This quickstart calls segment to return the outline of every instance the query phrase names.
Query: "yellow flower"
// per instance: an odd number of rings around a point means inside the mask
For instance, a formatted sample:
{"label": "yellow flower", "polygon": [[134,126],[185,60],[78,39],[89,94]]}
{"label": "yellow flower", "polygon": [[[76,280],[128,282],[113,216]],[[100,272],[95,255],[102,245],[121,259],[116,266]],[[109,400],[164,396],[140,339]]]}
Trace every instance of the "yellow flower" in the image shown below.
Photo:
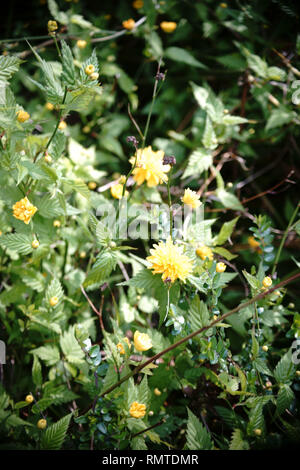
{"label": "yellow flower", "polygon": [[53,20],[49,20],[48,23],[48,32],[51,33],[52,33],[58,29],[58,27],[57,22]]}
{"label": "yellow flower", "polygon": [[203,260],[205,260],[207,257],[210,261],[213,260],[213,254],[212,249],[204,245],[201,246],[196,249],[196,254]]}
{"label": "yellow flower", "polygon": [[32,395],[33,394],[28,394],[25,399],[25,400],[28,404],[32,403],[34,399]]}
{"label": "yellow flower", "polygon": [[17,113],[17,118],[18,122],[23,123],[27,121],[30,117],[30,114],[27,112],[23,110],[19,110]]}
{"label": "yellow flower", "polygon": [[[165,174],[170,171],[170,165],[163,165],[164,152],[161,150],[153,151],[151,146],[149,146],[143,149],[138,149],[137,154],[137,159],[136,166],[132,172],[134,180],[140,185],[146,180],[148,187],[152,187],[156,186],[161,183],[168,181],[168,176]],[[135,155],[129,160],[132,165],[134,165],[135,159]]]}
{"label": "yellow flower", "polygon": [[161,391],[157,388],[154,389],[154,393],[156,396],[160,396],[161,395]]}
{"label": "yellow flower", "polygon": [[166,242],[160,242],[154,245],[154,249],[149,250],[152,256],[148,256],[147,261],[152,265],[148,267],[153,270],[153,274],[162,274],[163,281],[167,280],[173,283],[178,278],[184,282],[188,276],[192,273],[193,266],[192,262],[183,252],[183,247],[174,244],[170,236],[169,236]]}
{"label": "yellow flower", "polygon": [[184,195],[181,199],[182,202],[187,205],[193,209],[195,209],[199,207],[202,204],[199,199],[200,199],[200,196],[194,191],[188,188],[189,189],[185,189]]}
{"label": "yellow flower", "polygon": [[268,276],[264,278],[262,282],[264,288],[269,288],[272,284],[272,279]]}
{"label": "yellow flower", "polygon": [[127,20],[124,20],[122,23],[122,24],[125,29],[132,30],[135,26],[135,21],[131,18]]}
{"label": "yellow flower", "polygon": [[141,404],[137,402],[133,402],[130,407],[129,412],[132,417],[137,418],[142,418],[145,416],[146,412],[146,406],[145,404]]}
{"label": "yellow flower", "polygon": [[32,243],[32,248],[34,248],[35,249],[39,247],[39,241],[37,240],[33,240]]}
{"label": "yellow flower", "polygon": [[[111,185],[110,192],[111,190],[111,195],[116,199],[120,199],[122,198],[123,190],[123,186],[125,185],[120,184],[116,184],[112,186]],[[129,193],[127,192],[129,191],[125,190],[124,197],[127,197]]]}
{"label": "yellow flower", "polygon": [[95,68],[93,64],[88,64],[90,65],[87,65],[85,69],[85,73],[88,75],[90,75],[95,72]]}
{"label": "yellow flower", "polygon": [[152,342],[150,338],[147,334],[136,331],[134,334],[134,346],[137,351],[146,351],[152,348]]}
{"label": "yellow flower", "polygon": [[144,4],[143,0],[135,0],[132,4],[133,8],[138,9],[142,8]]}
{"label": "yellow flower", "polygon": [[40,429],[45,429],[47,425],[47,421],[44,419],[40,419],[37,424],[37,427]]}
{"label": "yellow flower", "polygon": [[86,47],[87,43],[87,41],[83,40],[78,40],[76,44],[78,48],[83,49]]}
{"label": "yellow flower", "polygon": [[97,183],[93,181],[92,181],[88,183],[88,187],[91,191],[92,190],[96,189],[97,185]]}
{"label": "yellow flower", "polygon": [[222,273],[226,270],[226,266],[225,263],[221,262],[218,262],[216,265],[216,272],[218,273]]}
{"label": "yellow flower", "polygon": [[25,224],[29,224],[29,223],[31,219],[34,215],[37,210],[37,209],[34,205],[30,203],[27,197],[25,197],[13,205],[13,216],[18,219],[23,221]]}
{"label": "yellow flower", "polygon": [[48,102],[45,104],[46,109],[50,111],[52,111],[54,109],[54,105],[52,103]]}
{"label": "yellow flower", "polygon": [[57,296],[53,296],[55,297],[51,297],[49,301],[49,302],[51,306],[51,307],[55,307],[58,304],[59,300]]}
{"label": "yellow flower", "polygon": [[61,222],[58,220],[54,220],[53,225],[55,228],[59,228],[61,226]]}
{"label": "yellow flower", "polygon": [[257,249],[260,245],[258,241],[252,236],[251,236],[249,237],[248,238],[248,244],[249,244],[251,248]]}
{"label": "yellow flower", "polygon": [[163,31],[167,33],[171,33],[177,28],[177,24],[176,22],[172,22],[164,21],[160,23],[160,26]]}
{"label": "yellow flower", "polygon": [[62,130],[66,129],[67,125],[68,124],[64,121],[61,121],[58,126],[58,129]]}
{"label": "yellow flower", "polygon": [[[125,354],[125,350],[122,343],[120,341],[117,345],[118,351],[119,349],[120,354],[124,355]],[[128,338],[124,336],[123,341],[127,343],[129,349],[131,349],[131,344]]]}

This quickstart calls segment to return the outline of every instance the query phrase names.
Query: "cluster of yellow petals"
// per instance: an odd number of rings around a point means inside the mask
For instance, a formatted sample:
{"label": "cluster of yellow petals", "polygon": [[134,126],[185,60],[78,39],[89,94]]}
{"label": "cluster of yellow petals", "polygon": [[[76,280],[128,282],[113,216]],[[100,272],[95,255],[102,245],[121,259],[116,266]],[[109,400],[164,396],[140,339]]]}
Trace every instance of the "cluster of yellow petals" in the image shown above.
{"label": "cluster of yellow petals", "polygon": [[133,166],[136,158],[136,166],[132,173],[134,179],[139,186],[145,181],[147,181],[147,187],[153,187],[164,182],[168,182],[168,178],[167,174],[170,170],[170,165],[164,165],[163,162],[164,155],[164,151],[160,150],[156,151],[153,151],[151,146],[145,147],[147,148],[137,150],[137,156],[131,157],[129,161]]}
{"label": "cluster of yellow petals", "polygon": [[267,289],[267,288],[271,287],[272,283],[272,281],[271,277],[267,276],[263,279],[262,283],[263,287]]}
{"label": "cluster of yellow petals", "polygon": [[132,403],[129,410],[130,415],[134,418],[142,418],[145,416],[146,412],[146,406],[145,404],[141,404],[135,401],[135,402]]}
{"label": "cluster of yellow petals", "polygon": [[167,33],[171,33],[176,29],[177,25],[177,23],[175,22],[164,21],[160,23],[160,26],[163,31]]}
{"label": "cluster of yellow petals", "polygon": [[213,254],[212,249],[204,245],[201,246],[199,246],[196,250],[196,254],[203,260],[205,260],[207,257],[211,262],[213,259]]}
{"label": "cluster of yellow petals", "polygon": [[[120,199],[122,198],[123,190],[124,185],[119,183],[117,184],[115,184],[110,188],[111,194],[115,199]],[[127,197],[129,193],[127,192],[129,191],[125,190],[124,197]]]}
{"label": "cluster of yellow petals", "polygon": [[138,331],[137,330],[134,334],[134,346],[137,351],[146,351],[152,348],[152,343],[151,339],[148,334],[142,333]]}
{"label": "cluster of yellow petals", "polygon": [[226,270],[226,266],[225,263],[221,262],[218,262],[216,265],[216,272],[218,273],[222,273]]}
{"label": "cluster of yellow petals", "polygon": [[[123,355],[125,354],[125,350],[123,345],[120,341],[117,345],[117,347],[119,351],[119,353]],[[131,349],[131,344],[128,338],[126,337],[124,337],[122,341],[127,343],[129,349]]]}
{"label": "cluster of yellow petals", "polygon": [[27,121],[30,117],[30,114],[27,112],[23,110],[19,110],[17,113],[17,118],[18,122],[23,123]]}
{"label": "cluster of yellow petals", "polygon": [[167,280],[173,283],[175,280],[179,279],[184,282],[188,276],[192,273],[193,267],[193,263],[183,252],[183,247],[180,246],[173,243],[173,242],[170,236],[165,242],[161,241],[158,245],[156,243],[153,249],[149,250],[152,256],[148,256],[147,260],[150,264],[149,269],[153,269],[153,274],[162,274],[162,279],[163,281]]}
{"label": "cluster of yellow petals", "polygon": [[185,190],[184,195],[181,199],[182,202],[193,209],[197,209],[202,203],[200,201],[200,196],[194,191],[188,188],[186,189]]}
{"label": "cluster of yellow petals", "polygon": [[37,210],[37,208],[32,204],[30,202],[27,197],[25,197],[13,205],[13,216],[18,219],[22,221],[26,224],[30,224],[29,223],[31,219],[34,215]]}
{"label": "cluster of yellow petals", "polygon": [[122,24],[124,28],[128,30],[132,30],[135,26],[135,21],[131,18],[127,20],[124,20],[122,23]]}

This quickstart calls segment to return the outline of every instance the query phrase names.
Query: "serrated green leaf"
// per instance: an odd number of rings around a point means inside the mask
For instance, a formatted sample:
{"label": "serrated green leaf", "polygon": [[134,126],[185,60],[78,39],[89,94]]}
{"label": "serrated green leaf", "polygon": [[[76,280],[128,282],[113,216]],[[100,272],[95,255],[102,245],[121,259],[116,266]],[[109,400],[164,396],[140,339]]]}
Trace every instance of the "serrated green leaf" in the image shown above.
{"label": "serrated green leaf", "polygon": [[37,356],[35,355],[33,356],[32,375],[32,379],[34,384],[38,387],[40,387],[42,384],[43,379],[42,374],[42,370],[40,362]]}
{"label": "serrated green leaf", "polygon": [[209,433],[196,416],[188,409],[188,418],[186,438],[187,440],[187,446],[189,450],[212,450],[212,442],[211,437]]}
{"label": "serrated green leaf", "polygon": [[54,365],[60,360],[60,356],[58,347],[54,345],[45,345],[47,346],[42,346],[31,351],[31,353],[38,356],[41,360],[45,362],[46,365],[50,366]]}
{"label": "serrated green leaf", "polygon": [[244,211],[244,208],[237,198],[234,194],[230,193],[223,188],[219,188],[216,190],[216,194],[221,203],[227,208],[234,210],[237,210]]}
{"label": "serrated green leaf", "polygon": [[60,339],[60,345],[65,356],[66,360],[72,364],[79,364],[83,363],[84,353],[79,345],[79,344],[75,337],[74,332],[74,327],[72,326],[63,334]]}
{"label": "serrated green leaf", "polygon": [[31,253],[33,250],[31,243],[32,245],[32,240],[29,236],[22,234],[15,233],[11,234],[3,235],[0,238],[0,244],[2,248],[8,248],[9,250],[16,251],[17,253],[25,255]]}
{"label": "serrated green leaf", "polygon": [[41,450],[59,450],[62,446],[63,442],[65,438],[72,415],[72,412],[51,426],[42,434],[41,443]]}
{"label": "serrated green leaf", "polygon": [[61,80],[65,86],[70,87],[74,86],[76,77],[75,70],[74,61],[72,53],[70,48],[63,39],[62,41],[61,39],[61,43],[62,67]]}
{"label": "serrated green leaf", "polygon": [[218,143],[210,117],[207,114],[206,119],[205,126],[203,135],[202,139],[202,143],[205,148],[208,149],[212,150],[216,148]]}
{"label": "serrated green leaf", "polygon": [[96,261],[87,276],[84,282],[84,286],[88,286],[94,284],[98,284],[108,279],[108,278],[115,267],[116,267],[117,261],[116,253],[111,251],[102,251],[97,257]]}
{"label": "serrated green leaf", "polygon": [[294,392],[292,390],[288,385],[282,385],[279,390],[279,392],[277,398],[277,410],[278,414],[282,414],[285,410],[289,408],[295,398]]}
{"label": "serrated green leaf", "polygon": [[190,176],[194,176],[196,178],[199,176],[212,165],[212,155],[210,150],[206,149],[197,149],[193,151],[189,157],[188,164],[183,174],[182,178],[186,178]]}
{"label": "serrated green leaf", "polygon": [[4,55],[0,56],[0,86],[6,85],[13,74],[18,71],[19,67],[19,66],[22,62],[22,60],[17,57],[13,56],[2,56]]}
{"label": "serrated green leaf", "polygon": [[216,245],[221,245],[225,243],[228,240],[232,233],[239,218],[238,216],[230,221],[226,222],[222,225],[221,229],[215,241]]}
{"label": "serrated green leaf", "polygon": [[196,59],[194,57],[191,53],[182,48],[176,47],[168,47],[165,51],[164,53],[165,57],[166,57],[175,61],[195,67],[206,69],[207,67]]}

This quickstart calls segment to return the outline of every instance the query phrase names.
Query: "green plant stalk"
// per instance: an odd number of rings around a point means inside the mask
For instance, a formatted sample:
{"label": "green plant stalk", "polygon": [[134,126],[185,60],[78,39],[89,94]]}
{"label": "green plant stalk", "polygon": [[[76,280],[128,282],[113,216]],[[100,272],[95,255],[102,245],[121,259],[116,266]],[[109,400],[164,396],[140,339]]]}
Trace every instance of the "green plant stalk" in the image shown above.
{"label": "green plant stalk", "polygon": [[273,275],[276,270],[279,261],[280,255],[282,250],[288,234],[289,230],[293,223],[296,217],[300,206],[300,202],[299,201],[294,212],[291,217],[288,225],[285,231],[279,247],[278,249],[274,263],[271,274]]}
{"label": "green plant stalk", "polygon": [[172,168],[171,168],[169,173],[167,185],[168,196],[169,214],[170,222],[169,220],[170,226],[170,237],[172,238],[173,220],[173,216],[171,208],[172,204],[170,189],[170,184]]}
{"label": "green plant stalk", "polygon": [[[61,108],[59,112],[58,118],[55,129],[54,130],[50,138],[49,139],[47,144],[45,148],[47,150],[49,147],[53,139],[54,138],[58,128],[62,114],[63,109]],[[67,93],[67,87],[65,87],[65,90],[63,98],[61,105],[64,105],[66,99]]]}
{"label": "green plant stalk", "polygon": [[132,371],[116,383],[100,394],[100,397],[102,397],[109,393],[118,387],[124,382],[141,371],[145,367],[158,359],[162,356],[198,335],[207,330],[211,328],[217,323],[221,322],[230,316],[236,313],[240,310],[245,308],[257,301],[262,299],[277,289],[299,278],[300,276],[300,270],[298,273],[290,277],[274,286],[266,291],[262,292],[251,299],[241,304],[210,323],[210,324],[199,329],[178,341],[172,345],[160,352],[150,358],[143,363],[138,366]]}
{"label": "green plant stalk", "polygon": [[[142,150],[144,149],[148,132],[151,118],[152,116],[153,108],[156,96],[157,96],[157,88],[159,80],[156,77],[155,82],[152,97],[152,99],[149,111],[147,118],[144,134],[142,142]],[[159,61],[157,73],[159,73],[161,62],[162,60],[161,57]]]}

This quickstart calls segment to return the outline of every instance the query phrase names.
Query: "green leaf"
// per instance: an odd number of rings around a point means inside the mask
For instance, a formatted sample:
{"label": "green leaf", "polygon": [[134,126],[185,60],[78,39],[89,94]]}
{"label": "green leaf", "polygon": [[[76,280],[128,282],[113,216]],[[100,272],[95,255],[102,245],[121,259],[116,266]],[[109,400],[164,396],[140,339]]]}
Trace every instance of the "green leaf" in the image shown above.
{"label": "green leaf", "polygon": [[117,254],[111,251],[102,251],[97,257],[96,261],[87,276],[84,282],[84,286],[86,287],[93,284],[98,284],[102,283],[109,278],[111,273],[116,266],[117,262]]}
{"label": "green leaf", "polygon": [[66,137],[64,133],[58,130],[55,135],[50,145],[49,149],[49,153],[51,157],[55,160],[58,160],[64,151],[65,149],[66,141]]}
{"label": "green leaf", "polygon": [[38,387],[40,387],[42,384],[43,379],[42,374],[42,370],[40,362],[37,356],[35,355],[33,356],[32,375],[32,379],[34,384]]}
{"label": "green leaf", "polygon": [[1,87],[7,84],[9,79],[10,79],[13,74],[18,71],[19,67],[19,66],[23,61],[20,59],[14,56],[5,56],[1,55],[0,58],[0,85]]}
{"label": "green leaf", "polygon": [[289,123],[295,119],[297,118],[297,114],[293,111],[282,106],[278,108],[273,110],[270,115],[267,122],[265,127],[266,131],[279,127],[283,126],[285,124]]}
{"label": "green leaf", "polygon": [[138,402],[146,405],[146,407],[148,407],[150,403],[150,390],[149,390],[147,377],[145,374],[144,377],[138,387],[138,392],[137,390],[138,396]]}
{"label": "green leaf", "polygon": [[226,249],[222,247],[214,247],[213,251],[218,254],[220,255],[227,260],[229,260],[229,261],[237,257],[239,255],[235,255],[230,252]]}
{"label": "green leaf", "polygon": [[98,242],[100,246],[107,246],[111,240],[111,234],[107,226],[106,226],[100,221],[99,221],[96,226],[96,234],[97,242]]}
{"label": "green leaf", "polygon": [[[209,324],[209,313],[206,304],[200,300],[199,296],[196,295],[193,299],[190,306],[189,315],[189,319],[191,326],[192,331],[195,331]],[[210,336],[212,333],[212,329],[208,329],[210,330],[205,331],[205,335]]]}
{"label": "green leaf", "polygon": [[229,446],[229,450],[249,450],[250,447],[249,446],[248,442],[243,439],[243,434],[241,430],[239,429],[234,429],[231,439],[230,445]]}
{"label": "green leaf", "polygon": [[188,409],[188,418],[186,438],[187,440],[187,446],[189,450],[211,450],[213,445],[211,439],[211,437],[209,433],[196,416]]}
{"label": "green leaf", "polygon": [[165,57],[166,57],[175,61],[192,66],[204,69],[207,69],[207,67],[196,59],[194,57],[191,53],[182,48],[174,47],[170,47],[165,50]]}
{"label": "green leaf", "polygon": [[65,356],[67,361],[75,365],[83,363],[84,353],[79,345],[79,344],[75,337],[74,332],[74,327],[72,326],[63,334],[60,339],[60,345]]}
{"label": "green leaf", "polygon": [[3,248],[7,248],[10,250],[15,251],[20,254],[24,254],[23,255],[31,253],[33,250],[31,243],[32,245],[32,240],[29,236],[22,234],[13,233],[13,234],[2,235],[0,238],[0,246]]}
{"label": "green leaf", "polygon": [[277,398],[277,410],[278,414],[282,414],[286,409],[289,409],[290,405],[291,405],[295,398],[294,392],[292,390],[288,385],[282,385],[279,390],[279,392]]}
{"label": "green leaf", "polygon": [[274,370],[274,376],[277,381],[282,384],[286,384],[289,385],[295,374],[296,368],[292,361],[292,354],[290,349],[280,360],[277,364]]}
{"label": "green leaf", "polygon": [[246,54],[247,61],[250,68],[252,70],[260,77],[265,78],[267,78],[268,72],[268,66],[266,62],[257,55],[253,54],[252,55],[249,51],[245,50]]}
{"label": "green leaf", "polygon": [[62,41],[61,39],[61,43],[62,49],[61,47],[62,61],[62,68],[61,79],[65,86],[70,87],[74,86],[76,76],[73,56],[70,48],[63,39]]}
{"label": "green leaf", "polygon": [[234,194],[230,193],[223,188],[219,188],[216,190],[216,194],[221,203],[227,208],[234,210],[244,211],[244,208],[237,198]]}
{"label": "green leaf", "polygon": [[57,3],[53,0],[48,0],[48,7],[50,12],[54,19],[61,23],[62,24],[68,24],[69,20],[68,15],[65,13],[59,10]]}
{"label": "green leaf", "polygon": [[215,242],[217,245],[221,245],[225,243],[231,235],[239,218],[238,216],[230,221],[223,224]]}
{"label": "green leaf", "polygon": [[45,345],[47,346],[42,346],[38,348],[32,350],[31,353],[38,356],[41,360],[45,362],[46,365],[50,366],[54,365],[60,360],[60,356],[58,347],[53,345]]}
{"label": "green leaf", "polygon": [[190,82],[193,92],[195,98],[200,107],[200,108],[204,109],[206,108],[206,104],[209,96],[209,93],[206,88],[199,86],[192,82]]}
{"label": "green leaf", "polygon": [[189,157],[188,163],[183,175],[182,178],[186,178],[190,176],[194,176],[196,178],[199,176],[212,165],[213,161],[211,151],[207,149],[201,149],[201,148],[193,151]]}
{"label": "green leaf", "polygon": [[227,114],[228,115],[224,115],[223,119],[223,123],[226,125],[235,125],[245,123],[249,122],[248,121],[248,119],[239,116],[235,116]]}
{"label": "green leaf", "polygon": [[202,143],[206,149],[208,149],[212,150],[216,148],[218,143],[210,117],[207,114],[206,118],[205,127],[202,139]]}
{"label": "green leaf", "polygon": [[50,306],[50,300],[53,296],[58,298],[58,302],[53,308],[51,305],[51,309],[55,309],[59,307],[62,301],[64,296],[64,292],[62,286],[60,282],[57,278],[54,278],[50,283],[46,291],[45,298],[45,299],[47,306]]}
{"label": "green leaf", "polygon": [[52,425],[42,434],[41,443],[41,450],[58,450],[61,448],[65,438],[72,415],[72,413],[70,413]]}
{"label": "green leaf", "polygon": [[[150,269],[146,268],[141,270],[132,278],[126,284],[127,285],[142,289],[146,289],[144,290],[149,291],[152,289],[156,289],[160,287],[161,285],[161,276],[159,275],[154,275],[151,271]],[[125,283],[122,283],[123,286]]]}
{"label": "green leaf", "polygon": [[256,370],[259,371],[259,372],[269,376],[273,376],[273,374],[268,367],[263,359],[259,358],[256,358],[253,362],[253,364]]}

